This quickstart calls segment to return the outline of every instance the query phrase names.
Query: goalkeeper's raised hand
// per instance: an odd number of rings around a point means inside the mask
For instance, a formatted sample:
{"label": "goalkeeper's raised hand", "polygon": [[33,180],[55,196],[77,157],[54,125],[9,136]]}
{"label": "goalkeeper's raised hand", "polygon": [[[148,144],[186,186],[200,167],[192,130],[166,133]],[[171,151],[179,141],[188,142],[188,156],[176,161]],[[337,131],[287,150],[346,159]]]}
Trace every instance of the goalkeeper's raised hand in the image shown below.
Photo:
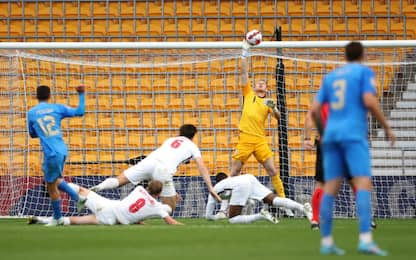
{"label": "goalkeeper's raised hand", "polygon": [[247,58],[249,53],[249,50],[251,46],[247,41],[247,40],[244,39],[243,41],[242,50],[241,58]]}
{"label": "goalkeeper's raised hand", "polygon": [[280,112],[277,107],[277,105],[275,101],[276,100],[270,99],[265,99],[264,102],[265,105],[272,109],[274,116],[277,120],[280,119],[281,114],[280,113]]}

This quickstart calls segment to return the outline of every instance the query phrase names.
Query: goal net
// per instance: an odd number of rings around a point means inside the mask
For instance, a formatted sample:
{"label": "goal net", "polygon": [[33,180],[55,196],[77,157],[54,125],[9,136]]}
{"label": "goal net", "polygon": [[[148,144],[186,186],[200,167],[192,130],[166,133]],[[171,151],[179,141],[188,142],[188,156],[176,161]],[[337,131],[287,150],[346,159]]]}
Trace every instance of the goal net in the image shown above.
{"label": "goal net", "polygon": [[[195,140],[202,152],[204,160],[212,174],[222,171],[229,173],[232,155],[238,140],[238,129],[242,100],[239,78],[240,49],[109,49],[55,50],[1,50],[0,55],[0,119],[3,126],[0,130],[0,216],[51,215],[52,211],[43,180],[41,167],[42,154],[38,139],[30,139],[26,127],[26,112],[37,103],[35,93],[37,85],[49,85],[52,91],[51,102],[77,106],[78,99],[75,87],[81,83],[87,87],[85,117],[62,120],[62,131],[70,152],[63,176],[70,181],[89,188],[107,177],[121,174],[129,165],[116,162],[149,153],[156,148],[168,137],[177,135],[179,126],[184,123],[194,123],[200,131]],[[303,145],[305,115],[324,75],[343,63],[343,48],[286,48],[279,52],[274,48],[253,50],[249,58],[249,75],[252,82],[263,78],[267,82],[270,97],[276,98],[284,116],[279,123],[269,118],[266,123],[269,144],[274,152],[275,164],[282,176],[287,196],[300,202],[309,201],[314,188],[315,150],[307,151]],[[415,217],[416,183],[416,76],[415,48],[369,48],[367,52],[368,64],[376,73],[379,100],[385,113],[398,138],[397,146],[391,148],[384,139],[384,132],[373,119],[369,118],[369,140],[371,144],[374,181],[373,210],[374,217]],[[180,166],[174,180],[177,190],[182,197],[174,216],[189,217],[203,217],[208,192],[193,162]],[[345,184],[337,198],[335,215],[339,217],[355,217],[354,195]],[[257,176],[270,188],[270,181],[262,167],[251,157],[242,170]],[[130,184],[122,188],[104,192],[104,196],[115,199],[122,198],[133,188]],[[75,204],[63,193],[63,212],[67,215],[76,215]]]}

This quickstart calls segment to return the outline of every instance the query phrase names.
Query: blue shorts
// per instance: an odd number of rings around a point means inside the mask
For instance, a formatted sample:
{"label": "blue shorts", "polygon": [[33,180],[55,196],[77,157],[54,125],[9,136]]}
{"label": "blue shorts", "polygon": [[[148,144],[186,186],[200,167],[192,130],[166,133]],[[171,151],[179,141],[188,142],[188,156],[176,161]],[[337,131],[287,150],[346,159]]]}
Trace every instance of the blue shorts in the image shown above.
{"label": "blue shorts", "polygon": [[342,142],[324,143],[322,147],[323,151],[324,165],[324,180],[329,181],[341,177],[349,178],[350,177],[371,177],[371,167],[369,146],[367,141],[349,141],[347,142]]}
{"label": "blue shorts", "polygon": [[63,171],[66,158],[66,156],[57,153],[56,155],[52,156],[45,156],[44,159],[43,163],[42,168],[44,174],[44,178],[47,183],[52,183],[57,179],[62,177],[62,173]]}

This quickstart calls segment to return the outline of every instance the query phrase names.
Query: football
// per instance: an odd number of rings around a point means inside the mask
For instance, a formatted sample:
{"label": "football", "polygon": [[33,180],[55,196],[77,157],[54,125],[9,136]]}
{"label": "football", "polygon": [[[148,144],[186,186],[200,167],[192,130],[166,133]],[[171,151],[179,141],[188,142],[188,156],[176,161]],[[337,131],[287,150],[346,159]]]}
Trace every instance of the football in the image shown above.
{"label": "football", "polygon": [[251,45],[257,45],[261,43],[262,39],[262,35],[260,31],[256,30],[252,30],[246,34],[246,41]]}

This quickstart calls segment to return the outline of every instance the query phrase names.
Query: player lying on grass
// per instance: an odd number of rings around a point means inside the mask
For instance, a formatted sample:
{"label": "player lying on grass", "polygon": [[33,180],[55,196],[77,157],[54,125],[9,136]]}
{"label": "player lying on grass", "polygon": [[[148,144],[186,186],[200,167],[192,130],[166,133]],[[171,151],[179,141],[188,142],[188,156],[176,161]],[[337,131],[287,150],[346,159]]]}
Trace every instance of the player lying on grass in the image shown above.
{"label": "player lying on grass", "polygon": [[[319,230],[319,218],[320,206],[323,193],[324,180],[323,159],[322,151],[321,146],[321,138],[319,135],[315,140],[314,144],[311,139],[311,135],[313,124],[312,112],[313,111],[309,110],[305,118],[304,130],[305,136],[304,141],[304,145],[305,149],[312,150],[315,145],[316,147],[316,156],[315,175],[316,187],[314,192],[312,196],[312,210],[313,214],[312,218],[311,227],[312,230]],[[328,104],[323,104],[320,110],[323,127],[325,127],[327,121],[329,110]],[[347,175],[348,181],[355,195],[356,195],[356,190],[353,185],[351,181],[351,176]],[[372,229],[375,229],[377,227],[376,223],[372,220],[371,225]]]}
{"label": "player lying on grass", "polygon": [[[232,163],[230,175],[233,176],[239,175],[243,166],[252,154],[256,159],[265,169],[267,173],[271,178],[271,182],[279,197],[285,198],[284,187],[279,175],[274,165],[273,153],[268,145],[265,129],[265,121],[270,113],[276,120],[280,120],[280,112],[277,108],[275,100],[267,99],[267,85],[265,80],[258,80],[252,88],[248,73],[247,58],[250,45],[244,40],[243,47],[243,51],[241,56],[240,79],[240,86],[242,90],[243,100],[243,107],[239,127],[240,132],[239,137],[239,141],[233,154],[232,159]],[[293,216],[292,211],[287,211],[288,216]],[[223,210],[227,207],[223,204],[222,208]]]}
{"label": "player lying on grass", "polygon": [[[376,95],[376,85],[374,73],[372,69],[361,64],[365,57],[363,45],[358,42],[350,42],[345,49],[345,57],[347,64],[328,73],[323,80],[322,85],[311,108],[313,117],[320,134],[323,138],[322,147],[324,162],[324,192],[320,208],[321,232],[321,254],[329,254],[344,255],[345,251],[337,247],[332,236],[332,220],[334,201],[346,174],[352,176],[352,183],[357,190],[356,195],[357,214],[359,221],[359,240],[358,251],[362,253],[384,256],[388,253],[382,250],[374,243],[371,230],[371,193],[372,189],[371,174],[371,163],[368,139],[368,120],[367,115],[369,111],[384,128],[386,137],[394,144],[395,137],[380,108]],[[325,129],[320,114],[321,107],[325,103],[329,103],[329,115]]]}
{"label": "player lying on grass", "polygon": [[130,182],[136,185],[145,180],[160,180],[163,184],[163,189],[160,198],[163,204],[168,204],[173,210],[176,208],[177,196],[173,181],[173,174],[176,172],[178,165],[190,159],[194,159],[197,165],[200,174],[207,185],[210,193],[216,200],[220,201],[219,197],[215,192],[211,183],[208,171],[202,159],[200,149],[191,141],[197,132],[195,125],[185,124],[180,127],[179,132],[179,136],[167,139],[159,148],[151,153],[142,161],[126,170],[120,175],[115,178],[108,178],[98,185],[91,188],[94,191],[99,191],[116,188]]}
{"label": "player lying on grass", "polygon": [[83,116],[85,112],[85,86],[78,86],[76,89],[79,95],[79,104],[77,108],[73,108],[59,104],[52,104],[48,103],[50,96],[50,87],[42,85],[37,87],[36,93],[39,104],[29,110],[27,115],[28,129],[31,138],[40,138],[40,141],[44,155],[42,169],[48,192],[51,201],[53,212],[53,217],[49,225],[55,225],[62,224],[63,220],[61,210],[61,202],[59,190],[66,192],[73,200],[83,202],[75,191],[71,189],[62,177],[63,168],[68,154],[67,148],[62,137],[61,124],[61,120],[68,117],[72,117]]}
{"label": "player lying on grass", "polygon": [[[248,199],[252,199],[263,202],[271,206],[288,208],[292,210],[296,210],[302,213],[310,220],[312,216],[311,207],[309,203],[302,205],[290,199],[279,197],[266,187],[259,182],[257,178],[250,174],[246,174],[233,177],[229,177],[224,173],[220,173],[216,175],[216,184],[214,187],[215,192],[221,196],[223,200],[229,200],[229,221],[231,224],[246,223],[250,223],[259,220],[265,219],[275,223],[279,222],[271,216],[272,215],[263,209],[259,214],[247,215],[241,215],[242,209],[247,204]],[[213,197],[209,194],[206,210],[206,218],[212,220],[216,220],[214,213],[216,203]]]}
{"label": "player lying on grass", "polygon": [[[174,225],[182,224],[172,218],[169,214],[172,211],[170,207],[161,203],[156,200],[160,195],[163,185],[160,181],[150,181],[146,189],[141,186],[137,186],[127,197],[122,200],[111,200],[103,197],[92,191],[72,183],[68,184],[75,190],[78,191],[79,195],[87,198],[85,205],[93,214],[85,216],[63,217],[63,225],[81,225],[88,224],[95,225],[136,224],[146,219],[158,217],[164,219],[167,224]],[[33,224],[37,223],[42,224],[49,224],[52,218],[42,217],[30,217],[28,223]]]}

